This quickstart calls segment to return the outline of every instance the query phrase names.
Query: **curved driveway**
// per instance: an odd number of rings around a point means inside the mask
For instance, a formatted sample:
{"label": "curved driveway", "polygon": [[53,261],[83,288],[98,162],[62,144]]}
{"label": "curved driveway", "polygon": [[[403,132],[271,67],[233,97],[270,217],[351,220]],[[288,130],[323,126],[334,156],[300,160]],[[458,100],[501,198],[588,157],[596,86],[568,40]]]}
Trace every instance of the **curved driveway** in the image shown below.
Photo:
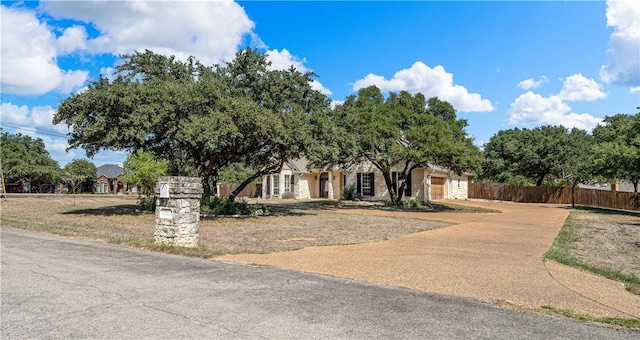
{"label": "curved driveway", "polygon": [[[570,212],[568,206],[543,204],[528,204],[470,201],[455,201],[459,204],[495,209],[503,213],[487,214],[374,212],[380,214],[390,214],[452,222],[457,224],[445,228],[413,234],[387,241],[344,246],[312,247],[296,251],[267,254],[248,254],[225,256],[223,260],[263,265],[398,286],[450,295],[475,298],[497,304],[536,309],[545,306],[568,309],[596,316],[628,318],[640,318],[640,297],[626,291],[621,283],[553,262],[541,260]],[[375,213],[370,210],[335,210],[344,213]]]}

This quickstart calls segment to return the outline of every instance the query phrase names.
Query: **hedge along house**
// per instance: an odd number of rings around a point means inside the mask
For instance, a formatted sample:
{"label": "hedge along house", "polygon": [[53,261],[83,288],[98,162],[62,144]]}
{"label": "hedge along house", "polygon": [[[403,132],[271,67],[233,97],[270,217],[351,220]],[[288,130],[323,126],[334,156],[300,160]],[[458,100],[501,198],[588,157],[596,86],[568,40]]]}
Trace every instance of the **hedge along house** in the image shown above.
{"label": "hedge along house", "polygon": [[[380,201],[391,198],[382,174],[373,164],[367,162],[356,165],[347,170],[341,170],[336,168],[328,169],[308,169],[306,160],[302,159],[294,161],[287,161],[280,172],[263,176],[263,198],[291,198],[302,199],[317,198],[340,199],[344,188],[350,185],[355,185],[357,197],[362,200]],[[403,199],[408,200],[430,201],[445,199],[468,199],[468,184],[472,177],[469,173],[458,175],[439,166],[431,165],[427,167],[414,169],[409,176]],[[397,173],[392,173],[392,179],[395,184]]]}

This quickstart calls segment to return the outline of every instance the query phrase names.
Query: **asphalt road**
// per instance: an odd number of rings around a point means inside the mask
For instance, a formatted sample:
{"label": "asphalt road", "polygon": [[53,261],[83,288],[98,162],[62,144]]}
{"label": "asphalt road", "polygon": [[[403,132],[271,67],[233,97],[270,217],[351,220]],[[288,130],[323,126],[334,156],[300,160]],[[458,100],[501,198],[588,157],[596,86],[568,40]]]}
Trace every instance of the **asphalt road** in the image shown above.
{"label": "asphalt road", "polygon": [[640,331],[624,330],[585,324],[571,320],[547,317],[531,313],[521,313],[495,307],[473,300],[271,268],[251,266],[175,256],[107,245],[2,227],[0,237],[1,339],[61,338],[76,339],[329,339],[635,339],[640,338]]}

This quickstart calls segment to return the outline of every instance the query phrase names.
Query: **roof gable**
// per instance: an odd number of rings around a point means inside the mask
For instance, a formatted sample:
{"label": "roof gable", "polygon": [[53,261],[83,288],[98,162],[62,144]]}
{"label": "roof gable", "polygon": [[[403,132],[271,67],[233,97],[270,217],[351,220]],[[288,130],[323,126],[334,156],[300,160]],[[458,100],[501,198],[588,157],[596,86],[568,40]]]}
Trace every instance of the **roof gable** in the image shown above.
{"label": "roof gable", "polygon": [[109,179],[114,179],[121,175],[123,175],[124,171],[125,170],[121,167],[115,164],[106,164],[97,168],[97,174],[96,178],[101,177],[99,176],[104,176]]}

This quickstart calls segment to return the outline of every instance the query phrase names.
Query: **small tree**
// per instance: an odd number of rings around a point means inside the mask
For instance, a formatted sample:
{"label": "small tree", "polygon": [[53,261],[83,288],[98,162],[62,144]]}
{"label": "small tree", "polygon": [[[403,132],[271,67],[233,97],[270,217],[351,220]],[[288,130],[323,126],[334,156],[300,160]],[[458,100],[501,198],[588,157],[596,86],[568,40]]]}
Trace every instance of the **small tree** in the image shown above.
{"label": "small tree", "polygon": [[152,153],[138,151],[127,158],[124,163],[124,181],[129,184],[138,186],[143,190],[145,194],[153,192],[159,177],[167,174],[168,165],[168,161],[164,160],[156,160]]}
{"label": "small tree", "polygon": [[65,175],[70,178],[73,188],[74,192],[86,192],[90,191],[94,180],[96,179],[97,168],[93,163],[88,160],[84,159],[75,159],[64,167],[63,171]]}

